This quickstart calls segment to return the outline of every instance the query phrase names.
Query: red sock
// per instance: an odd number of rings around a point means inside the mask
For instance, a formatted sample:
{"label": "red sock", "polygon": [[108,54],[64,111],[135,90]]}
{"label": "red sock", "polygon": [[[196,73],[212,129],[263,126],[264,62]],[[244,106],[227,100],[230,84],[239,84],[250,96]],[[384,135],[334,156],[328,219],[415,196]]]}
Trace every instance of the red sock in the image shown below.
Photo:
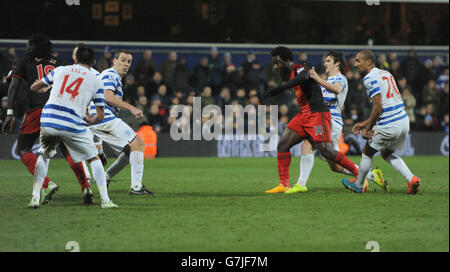
{"label": "red sock", "polygon": [[358,177],[358,169],[355,164],[346,157],[343,153],[339,152],[338,153],[335,159],[334,157],[334,162],[338,164],[351,172],[356,177]]}
{"label": "red sock", "polygon": [[289,168],[291,160],[291,153],[289,152],[282,153],[278,152],[277,155],[277,162],[279,177],[281,184],[285,186],[286,187],[290,187],[289,180]]}
{"label": "red sock", "polygon": [[[34,175],[37,158],[32,152],[28,152],[21,157],[21,160],[27,168],[29,172],[33,175]],[[46,189],[48,188],[48,184],[50,180],[47,176],[46,176],[42,185],[44,189]]]}
{"label": "red sock", "polygon": [[70,155],[68,155],[65,157],[77,178],[80,184],[82,192],[84,192],[85,188],[87,187],[91,188],[91,187],[88,182],[86,176],[82,162],[74,163]]}

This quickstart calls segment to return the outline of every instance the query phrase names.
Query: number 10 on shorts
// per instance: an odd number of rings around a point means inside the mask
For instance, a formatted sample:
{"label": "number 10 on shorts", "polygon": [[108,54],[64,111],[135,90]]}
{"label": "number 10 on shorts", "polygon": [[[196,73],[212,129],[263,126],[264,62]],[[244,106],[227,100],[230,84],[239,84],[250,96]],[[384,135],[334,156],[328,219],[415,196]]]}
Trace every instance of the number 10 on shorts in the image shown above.
{"label": "number 10 on shorts", "polygon": [[316,125],[318,126],[314,126],[315,136],[322,135],[323,135],[323,129],[322,125]]}

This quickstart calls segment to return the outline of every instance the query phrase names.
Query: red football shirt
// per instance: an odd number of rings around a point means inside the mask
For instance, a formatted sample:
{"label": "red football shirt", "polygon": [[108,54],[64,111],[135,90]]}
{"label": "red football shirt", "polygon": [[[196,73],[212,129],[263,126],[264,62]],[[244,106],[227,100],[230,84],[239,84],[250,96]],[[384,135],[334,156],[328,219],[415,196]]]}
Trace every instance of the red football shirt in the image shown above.
{"label": "red football shirt", "polygon": [[[313,79],[309,77],[309,79],[292,88],[297,97],[297,100],[300,106],[302,114],[308,114],[318,112],[329,112],[329,109],[326,105],[323,100],[322,92],[319,84]],[[304,65],[297,63],[292,66],[290,78],[291,80],[302,73],[308,73],[309,69]]]}

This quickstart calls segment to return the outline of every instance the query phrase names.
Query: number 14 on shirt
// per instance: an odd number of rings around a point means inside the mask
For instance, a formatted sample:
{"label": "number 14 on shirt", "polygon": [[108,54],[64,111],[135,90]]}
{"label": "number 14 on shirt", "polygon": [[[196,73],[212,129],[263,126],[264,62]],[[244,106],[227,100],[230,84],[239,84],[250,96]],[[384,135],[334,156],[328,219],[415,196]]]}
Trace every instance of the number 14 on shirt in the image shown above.
{"label": "number 14 on shirt", "polygon": [[80,77],[75,80],[69,85],[66,87],[67,82],[69,78],[69,75],[65,75],[64,78],[58,97],[61,97],[64,93],[64,91],[70,94],[71,94],[71,96],[70,100],[72,101],[76,98],[75,97],[79,95],[79,93],[78,91],[84,79]]}

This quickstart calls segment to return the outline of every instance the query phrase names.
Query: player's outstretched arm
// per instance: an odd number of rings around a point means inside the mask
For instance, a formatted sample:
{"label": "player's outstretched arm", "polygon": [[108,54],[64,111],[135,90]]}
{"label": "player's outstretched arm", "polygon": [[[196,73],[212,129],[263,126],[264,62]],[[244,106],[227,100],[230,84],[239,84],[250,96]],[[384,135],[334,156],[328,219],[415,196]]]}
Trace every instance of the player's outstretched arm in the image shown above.
{"label": "player's outstretched arm", "polygon": [[38,80],[31,85],[30,89],[34,92],[40,93],[44,93],[48,91],[49,90],[48,85],[47,83],[42,80],[38,81]]}
{"label": "player's outstretched arm", "polygon": [[292,88],[306,81],[310,78],[309,73],[309,72],[305,70],[301,72],[297,75],[297,76],[283,84],[278,87],[279,89],[283,90]]}
{"label": "player's outstretched arm", "polygon": [[342,84],[338,83],[332,83],[325,80],[320,77],[316,72],[313,67],[310,72],[310,77],[313,79],[322,86],[335,94],[337,94],[341,93],[344,88],[344,87]]}
{"label": "player's outstretched arm", "polygon": [[115,96],[113,91],[111,90],[105,90],[105,97],[106,103],[116,107],[119,107],[121,109],[128,110],[137,118],[143,118],[143,112],[132,105],[120,99]]}
{"label": "player's outstretched arm", "polygon": [[309,79],[309,72],[305,70],[298,75],[296,77],[277,87],[272,89],[270,89],[266,92],[264,96],[267,97],[275,96],[276,95],[282,91],[286,89],[289,89],[294,87]]}

